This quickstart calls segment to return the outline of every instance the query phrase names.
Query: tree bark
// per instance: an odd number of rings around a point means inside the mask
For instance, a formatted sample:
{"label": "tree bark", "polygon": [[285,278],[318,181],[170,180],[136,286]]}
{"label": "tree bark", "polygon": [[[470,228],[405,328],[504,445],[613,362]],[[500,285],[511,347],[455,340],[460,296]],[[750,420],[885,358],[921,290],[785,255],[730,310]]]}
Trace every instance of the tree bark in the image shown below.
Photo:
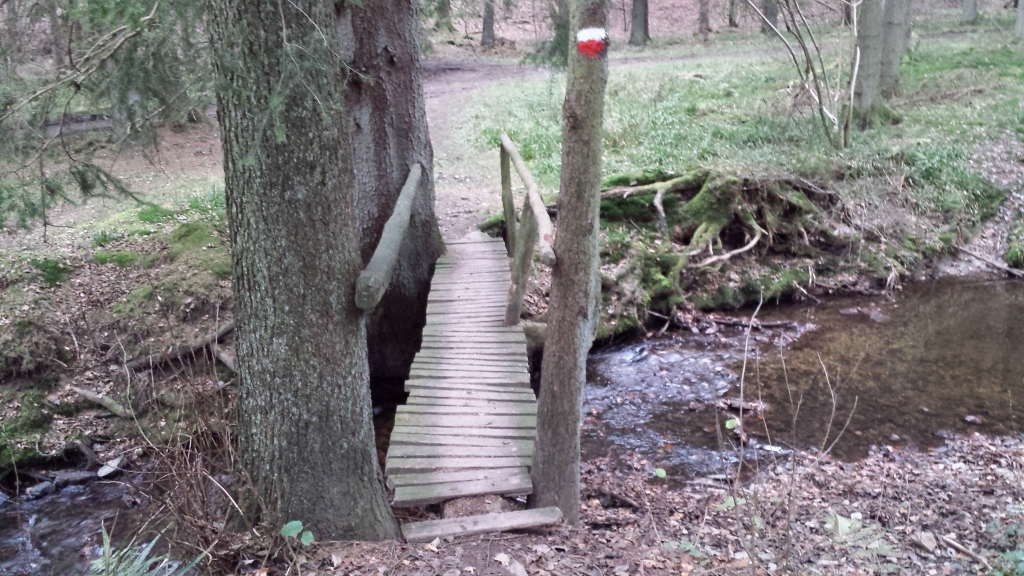
{"label": "tree bark", "polygon": [[907,0],[886,0],[884,12],[884,29],[880,68],[880,92],[882,96],[888,98],[896,95],[899,91],[899,70],[906,47],[907,32],[910,26],[908,4]]}
{"label": "tree bark", "polygon": [[853,12],[854,8],[851,2],[846,0],[842,0],[842,5],[841,26],[848,26],[852,25],[853,21]]}
{"label": "tree bark", "polygon": [[728,23],[729,28],[739,28],[739,23],[738,14],[739,0],[729,0]]}
{"label": "tree bark", "polygon": [[339,39],[350,39],[341,45],[341,54],[351,68],[345,93],[360,233],[360,252],[363,265],[368,264],[407,177],[411,163],[418,162],[425,170],[413,206],[410,223],[390,285],[379,304],[366,317],[367,342],[370,373],[375,392],[399,392],[420,343],[420,334],[426,319],[426,305],[432,268],[443,247],[434,211],[433,158],[426,117],[421,71],[418,2],[390,2],[386,0],[363,0],[362,7],[349,2],[338,14]]}
{"label": "tree bark", "polygon": [[648,0],[633,0],[631,11],[631,30],[629,44],[635,46],[642,46],[646,45],[650,38],[649,31]]}
{"label": "tree bark", "polygon": [[68,48],[68,40],[65,33],[65,27],[61,16],[58,9],[59,7],[57,0],[50,0],[47,5],[51,35],[51,39],[53,46],[53,60],[55,67],[60,68],[64,66],[66,61],[66,55]]}
{"label": "tree bark", "polygon": [[333,35],[334,3],[321,0],[296,0],[282,5],[274,0],[211,0],[208,23],[218,81],[218,115],[221,131],[235,298],[235,341],[239,375],[238,428],[240,458],[259,500],[248,502],[249,511],[260,511],[272,527],[300,519],[318,539],[388,539],[397,536],[397,527],[386,499],[374,444],[363,319],[354,302],[354,284],[361,267],[358,222],[344,110],[345,72]]}
{"label": "tree bark", "polygon": [[706,44],[708,40],[708,35],[711,31],[709,19],[709,0],[699,0],[698,13],[698,34],[700,34]]}
{"label": "tree bark", "polygon": [[[767,21],[771,23],[771,25],[777,28],[778,26],[778,14],[779,10],[777,0],[761,0],[761,11]],[[772,28],[766,22],[762,21],[761,24],[761,32],[767,34],[773,34]]]}
{"label": "tree bark", "polygon": [[[552,274],[547,343],[542,364],[536,449],[532,474],[535,489],[531,505],[537,507],[558,506],[569,524],[577,524],[579,520],[579,472],[581,411],[587,354],[591,346],[598,321],[597,305],[600,292],[598,278],[598,248],[603,110],[608,70],[606,57],[589,58],[572,49],[569,59],[568,80],[562,120],[563,138],[562,169],[558,202],[558,227],[554,248],[557,259]],[[607,27],[608,0],[577,0],[574,12],[575,29]]]}
{"label": "tree bark", "polygon": [[977,0],[961,0],[962,14],[962,22],[970,24],[977,22],[978,18],[978,9]]}
{"label": "tree bark", "polygon": [[455,31],[455,27],[452,23],[451,14],[451,0],[437,0],[436,9],[436,16],[434,28],[437,30]]}
{"label": "tree bark", "polygon": [[1024,1],[1018,0],[1017,5],[1016,33],[1017,37],[1022,40],[1024,40]]}
{"label": "tree bark", "polygon": [[493,48],[495,43],[494,22],[494,0],[484,0],[483,23],[483,27],[481,41],[481,46],[488,48]]}
{"label": "tree bark", "polygon": [[881,57],[883,45],[884,0],[863,0],[858,18],[857,43],[860,53],[857,81],[854,93],[854,111],[858,128],[864,130],[873,124],[873,118],[876,114],[879,102],[881,70]]}

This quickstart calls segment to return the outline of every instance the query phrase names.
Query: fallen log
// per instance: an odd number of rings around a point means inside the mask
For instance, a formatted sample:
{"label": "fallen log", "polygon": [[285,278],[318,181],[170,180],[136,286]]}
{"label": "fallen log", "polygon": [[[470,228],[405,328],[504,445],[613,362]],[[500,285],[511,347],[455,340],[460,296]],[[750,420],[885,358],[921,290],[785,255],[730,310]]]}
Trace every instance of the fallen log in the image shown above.
{"label": "fallen log", "polygon": [[70,386],[71,389],[84,398],[97,404],[103,407],[116,416],[123,418],[132,418],[132,413],[115,400],[109,397],[98,394],[91,391],[74,386]]}
{"label": "fallen log", "polygon": [[177,347],[163,354],[157,355],[148,354],[129,361],[126,365],[127,369],[133,371],[143,368],[153,368],[160,365],[195,353],[213,344],[234,330],[235,324],[233,321],[226,324],[215,332],[194,343]]}

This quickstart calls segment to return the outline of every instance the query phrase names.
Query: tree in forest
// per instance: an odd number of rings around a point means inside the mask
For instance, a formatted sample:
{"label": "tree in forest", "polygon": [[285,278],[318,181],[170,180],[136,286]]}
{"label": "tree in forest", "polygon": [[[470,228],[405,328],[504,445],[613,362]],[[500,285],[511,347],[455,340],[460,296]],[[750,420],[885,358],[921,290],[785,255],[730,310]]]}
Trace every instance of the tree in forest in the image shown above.
{"label": "tree in forest", "polygon": [[1017,5],[1016,33],[1017,37],[1024,42],[1024,0],[1018,0]]}
{"label": "tree in forest", "polygon": [[729,0],[728,9],[728,26],[731,28],[739,28],[739,19],[738,14],[739,4],[739,0]]}
{"label": "tree in forest", "polygon": [[386,499],[374,444],[363,319],[354,301],[354,284],[361,267],[357,203],[345,110],[347,67],[337,47],[352,46],[352,39],[336,32],[335,2],[299,0],[282,4],[273,0],[211,0],[208,23],[217,75],[218,118],[221,128],[235,299],[235,339],[239,373],[238,432],[241,461],[256,490],[267,522],[302,520],[322,539],[383,539],[397,536],[397,527]]}
{"label": "tree in forest", "polygon": [[426,320],[426,307],[432,264],[442,252],[443,246],[434,211],[433,156],[428,130],[423,92],[419,45],[420,29],[418,3],[381,0],[363,0],[362,5],[348,4],[338,12],[338,36],[343,40],[342,55],[349,69],[359,71],[349,75],[345,93],[345,109],[348,116],[360,234],[360,252],[363,263],[368,264],[413,163],[421,164],[424,172],[413,206],[410,222],[390,284],[380,302],[366,317],[367,340],[370,374],[376,389],[400,391],[420,343],[419,335]]}
{"label": "tree in forest", "polygon": [[853,109],[857,127],[862,130],[883,122],[890,122],[898,119],[894,112],[886,105],[883,98],[898,93],[899,67],[906,48],[906,41],[909,30],[909,11],[905,0],[863,0],[857,18],[857,48],[859,52],[859,61],[857,79],[853,97]]}
{"label": "tree in forest", "polygon": [[629,44],[635,46],[645,46],[650,39],[649,29],[648,0],[633,0],[631,10],[631,23]]}
{"label": "tree in forest", "polygon": [[976,23],[978,19],[978,7],[977,0],[961,0],[962,15],[961,20],[963,23],[970,24]]}
{"label": "tree in forest", "polygon": [[761,5],[760,9],[762,17],[761,33],[770,34],[778,28],[778,16],[779,8],[776,0],[761,0]]}
{"label": "tree in forest", "polygon": [[568,61],[570,26],[570,0],[549,0],[549,15],[554,33],[553,37],[542,42],[534,53],[529,56],[528,60],[541,64],[551,64],[561,67],[566,66]]}
{"label": "tree in forest", "polygon": [[483,0],[483,17],[481,41],[481,46],[488,48],[493,48],[495,44],[494,19],[494,0]]}
{"label": "tree in forest", "polygon": [[562,115],[562,156],[558,210],[558,230],[553,247],[556,257],[550,292],[546,344],[542,367],[537,423],[537,439],[532,474],[534,489],[531,505],[535,507],[558,506],[567,522],[575,524],[579,522],[580,474],[580,427],[587,352],[591,346],[599,318],[597,308],[600,289],[598,278],[598,248],[603,112],[608,70],[604,50],[594,51],[595,43],[608,41],[605,32],[608,16],[608,0],[576,0],[572,18],[579,42],[578,49],[570,51],[567,86]]}
{"label": "tree in forest", "polygon": [[698,33],[702,38],[705,43],[708,41],[708,36],[711,31],[709,16],[709,0],[699,0],[698,7]]}
{"label": "tree in forest", "polygon": [[450,32],[454,32],[455,28],[452,22],[451,11],[451,0],[437,0],[435,8],[435,21],[434,30],[442,30]]}

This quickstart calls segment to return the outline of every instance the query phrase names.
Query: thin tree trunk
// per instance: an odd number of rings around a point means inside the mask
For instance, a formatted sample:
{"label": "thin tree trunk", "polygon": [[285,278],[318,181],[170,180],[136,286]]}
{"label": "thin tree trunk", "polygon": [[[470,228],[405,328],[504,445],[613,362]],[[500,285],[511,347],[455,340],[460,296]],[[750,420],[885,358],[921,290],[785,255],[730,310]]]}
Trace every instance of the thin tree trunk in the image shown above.
{"label": "thin tree trunk", "polygon": [[854,111],[858,128],[864,130],[873,124],[879,102],[881,70],[881,57],[883,45],[884,0],[863,0],[858,18],[857,43],[860,53],[858,72],[854,95]]}
{"label": "thin tree trunk", "polygon": [[975,23],[978,19],[978,9],[977,0],[961,0],[962,6],[962,23]]}
{"label": "thin tree trunk", "polygon": [[1017,7],[1016,34],[1019,39],[1024,40],[1024,1],[1018,0]]}
{"label": "thin tree trunk", "polygon": [[68,44],[63,21],[58,9],[58,0],[50,0],[47,5],[53,50],[53,59],[55,67],[60,68],[64,66],[66,59],[66,55],[68,48]]}
{"label": "thin tree trunk", "polygon": [[842,0],[842,7],[841,26],[851,26],[853,23],[853,13],[854,7],[850,0]]}
{"label": "thin tree trunk", "polygon": [[494,0],[484,0],[483,23],[483,27],[481,41],[481,46],[489,48],[493,48],[495,43],[494,22]]}
{"label": "thin tree trunk", "polygon": [[739,28],[739,23],[738,14],[739,0],[729,0],[728,23],[729,28]]}
{"label": "thin tree trunk", "polygon": [[385,496],[372,425],[363,319],[354,301],[354,282],[362,266],[359,251],[359,232],[343,101],[346,71],[332,34],[335,13],[333,1],[299,0],[282,4],[274,0],[212,0],[208,22],[218,80],[218,113],[223,148],[228,221],[232,246],[236,354],[239,379],[238,428],[240,458],[260,502],[248,502],[250,511],[260,510],[271,527],[299,519],[320,539],[391,539],[398,529]]}
{"label": "thin tree trunk", "polygon": [[884,21],[883,46],[881,54],[880,75],[880,92],[882,96],[888,98],[899,93],[899,70],[906,47],[907,32],[909,25],[908,0],[886,0],[884,12]]}
{"label": "thin tree trunk", "polygon": [[[771,25],[777,28],[778,24],[778,14],[779,10],[777,0],[761,0],[761,11],[767,21],[771,23]],[[761,32],[767,34],[773,34],[772,28],[766,22],[762,21],[761,24]]]}
{"label": "thin tree trunk", "polygon": [[649,32],[648,0],[632,0],[631,19],[631,32],[629,42],[630,45],[639,46],[645,46],[650,39]]}
{"label": "thin tree trunk", "polygon": [[[591,346],[598,319],[597,306],[599,296],[598,267],[598,247],[603,109],[608,70],[605,56],[590,58],[573,49],[570,55],[566,96],[563,107],[562,169],[558,205],[558,227],[554,247],[557,260],[553,270],[545,353],[542,363],[536,449],[532,474],[535,489],[531,504],[536,507],[558,506],[569,524],[577,524],[579,520],[579,475],[581,411],[587,354]],[[575,29],[607,28],[608,0],[577,0],[574,15]]]}
{"label": "thin tree trunk", "polygon": [[567,65],[570,45],[571,10],[569,0],[549,0],[549,13],[554,31],[554,36],[547,48],[547,55],[555,64]]}
{"label": "thin tree trunk", "polygon": [[436,18],[434,28],[438,30],[454,31],[456,27],[452,24],[451,13],[451,0],[437,0],[436,9]]}
{"label": "thin tree trunk", "polygon": [[377,307],[366,315],[367,340],[371,380],[375,391],[387,396],[399,395],[420,342],[420,333],[424,324],[432,265],[444,249],[434,212],[433,157],[425,112],[419,48],[419,2],[391,2],[387,0],[362,0],[362,7],[349,2],[338,15],[339,37],[352,39],[342,46],[342,57],[348,61],[349,68],[359,72],[349,74],[345,95],[360,228],[360,252],[364,265],[369,263],[413,162],[422,164],[424,172],[414,204],[409,228],[389,287]]}
{"label": "thin tree trunk", "polygon": [[711,30],[709,19],[709,0],[699,0],[698,13],[698,32],[701,36],[704,42],[707,43],[709,34]]}

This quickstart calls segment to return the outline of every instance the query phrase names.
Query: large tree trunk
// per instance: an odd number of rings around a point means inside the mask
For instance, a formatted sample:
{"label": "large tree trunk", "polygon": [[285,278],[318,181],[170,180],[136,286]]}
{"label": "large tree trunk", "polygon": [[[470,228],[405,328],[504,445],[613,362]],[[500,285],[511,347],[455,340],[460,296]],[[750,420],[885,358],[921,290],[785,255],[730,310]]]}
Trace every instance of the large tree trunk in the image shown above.
{"label": "large tree trunk", "polygon": [[437,0],[436,9],[435,29],[439,30],[454,31],[456,27],[452,24],[451,13],[451,0]]}
{"label": "large tree trunk", "polygon": [[642,46],[646,45],[650,38],[649,31],[648,0],[632,0],[631,17],[631,27],[629,45]]}
{"label": "large tree trunk", "polygon": [[1024,40],[1024,1],[1018,0],[1017,7],[1016,34],[1019,39]]}
{"label": "large tree trunk", "polygon": [[282,4],[274,0],[211,0],[209,28],[218,78],[218,116],[221,129],[235,299],[235,338],[239,377],[238,430],[240,457],[270,526],[300,519],[320,539],[388,539],[397,536],[397,528],[385,495],[374,442],[362,315],[354,301],[354,284],[361,267],[359,232],[344,109],[345,69],[333,37],[334,3],[321,0],[298,0]]}
{"label": "large tree trunk", "polygon": [[778,28],[778,16],[779,8],[776,0],[761,0],[761,11],[764,16],[764,18],[768,22],[762,21],[761,24],[761,33],[770,34],[774,33],[772,27]]}
{"label": "large tree trunk", "polygon": [[863,130],[873,125],[880,103],[881,56],[883,49],[884,0],[863,0],[857,20],[857,43],[860,53],[858,72],[854,95],[854,111],[858,128]]}
{"label": "large tree trunk", "polygon": [[961,0],[962,8],[962,23],[975,23],[978,19],[978,9],[977,0]]}
{"label": "large tree trunk", "polygon": [[482,47],[493,48],[495,43],[494,22],[494,0],[484,0],[484,5],[481,43]]}
{"label": "large tree trunk", "polygon": [[418,2],[391,2],[387,0],[363,0],[362,7],[349,2],[338,15],[339,37],[351,40],[342,45],[342,56],[354,72],[349,74],[344,105],[348,115],[360,231],[360,252],[364,265],[371,258],[409,172],[410,163],[419,162],[425,171],[414,204],[409,228],[389,287],[377,307],[367,314],[366,323],[370,373],[376,391],[399,393],[420,343],[420,334],[425,321],[426,305],[432,268],[443,247],[434,212],[433,157],[427,124],[420,67]]}
{"label": "large tree trunk", "polygon": [[728,26],[731,28],[738,28],[739,26],[738,10],[739,4],[739,0],[729,0],[728,11]]}
{"label": "large tree trunk", "polygon": [[[598,319],[597,305],[600,292],[598,278],[598,249],[603,109],[608,70],[606,57],[590,58],[573,49],[570,54],[567,89],[563,109],[563,138],[560,189],[558,200],[558,225],[554,248],[557,260],[552,274],[545,353],[542,363],[536,448],[532,473],[534,488],[532,506],[558,506],[569,524],[577,524],[579,520],[579,475],[581,411],[587,354],[591,346]],[[607,28],[608,0],[577,0],[574,16],[575,29]]]}
{"label": "large tree trunk", "polygon": [[880,76],[880,94],[886,98],[891,97],[899,92],[899,70],[906,47],[906,41],[910,25],[909,20],[908,0],[886,0],[884,12],[884,29],[883,38],[884,42],[881,53]]}

